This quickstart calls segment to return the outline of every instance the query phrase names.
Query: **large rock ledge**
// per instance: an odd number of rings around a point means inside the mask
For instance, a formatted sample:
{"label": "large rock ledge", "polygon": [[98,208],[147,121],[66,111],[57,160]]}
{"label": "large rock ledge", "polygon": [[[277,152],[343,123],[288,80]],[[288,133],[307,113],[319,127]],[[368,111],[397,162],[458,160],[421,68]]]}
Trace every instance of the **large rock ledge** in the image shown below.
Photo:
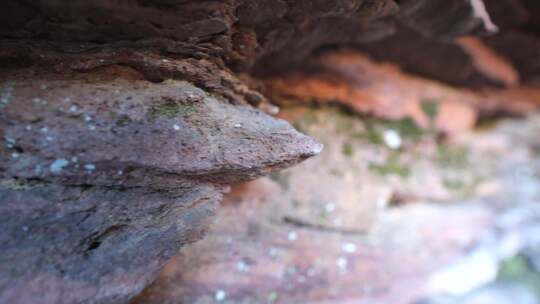
{"label": "large rock ledge", "polygon": [[[0,2],[0,139],[0,284],[0,303],[126,303],[154,279],[162,266],[181,246],[201,238],[220,199],[231,183],[249,180],[295,164],[322,151],[322,144],[296,131],[287,122],[271,117],[278,109],[267,101],[267,95],[277,100],[287,94],[308,102],[340,102],[358,111],[385,115],[399,104],[415,110],[416,94],[408,94],[410,102],[389,102],[381,112],[372,110],[379,102],[362,105],[366,98],[348,100],[336,92],[359,90],[377,95],[381,87],[368,85],[389,78],[375,64],[354,52],[358,51],[405,63],[405,70],[453,84],[517,85],[520,77],[528,83],[536,83],[538,67],[526,64],[521,55],[510,51],[513,41],[496,37],[472,42],[482,50],[491,47],[511,60],[498,60],[501,71],[482,71],[482,64],[475,68],[471,42],[460,48],[453,39],[465,34],[491,33],[496,29],[488,13],[509,11],[526,30],[517,42],[533,55],[539,53],[538,40],[528,36],[529,30],[538,28],[533,18],[514,16],[517,9],[507,9],[521,3],[534,14],[532,0],[451,0],[220,0],[114,0],[5,0]],[[467,122],[457,127],[436,124],[447,132],[474,124],[476,116],[473,101],[464,105],[460,94],[458,111],[440,117],[467,116]],[[352,50],[351,62],[322,54],[345,45]],[[442,59],[433,67],[416,63],[427,53]],[[325,82],[327,75],[344,80],[337,85]],[[291,75],[302,75],[296,84],[291,86]],[[449,66],[457,66],[441,76],[437,73]],[[373,77],[363,78],[359,71],[368,71]],[[403,79],[401,72],[395,72],[392,79]],[[414,44],[404,54],[402,45]],[[501,13],[493,15],[506,24]],[[456,93],[444,86],[443,92]],[[328,61],[316,58],[335,58]]]}
{"label": "large rock ledge", "polygon": [[323,148],[319,143],[297,132],[286,122],[269,116],[247,105],[232,105],[213,96],[185,81],[167,80],[161,83],[154,83],[141,79],[110,79],[110,74],[131,75],[133,71],[123,68],[110,68],[103,71],[70,77],[54,75],[15,75],[2,82],[2,109],[0,113],[0,131],[4,142],[0,149],[0,201],[2,230],[0,234],[0,303],[123,303],[154,279],[162,265],[184,244],[200,239],[228,183],[256,178],[271,171],[291,165],[318,153]]}

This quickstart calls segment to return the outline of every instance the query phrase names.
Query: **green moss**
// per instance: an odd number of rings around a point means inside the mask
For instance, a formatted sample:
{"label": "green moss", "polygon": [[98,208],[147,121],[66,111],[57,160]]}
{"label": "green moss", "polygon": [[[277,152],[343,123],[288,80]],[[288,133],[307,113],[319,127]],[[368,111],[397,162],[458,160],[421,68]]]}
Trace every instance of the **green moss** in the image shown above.
{"label": "green moss", "polygon": [[4,179],[0,179],[0,186],[4,187],[8,189],[17,191],[33,189],[34,188],[41,187],[45,186],[45,183],[33,180],[20,179],[10,178],[6,178]]}
{"label": "green moss", "polygon": [[480,131],[483,131],[492,129],[496,127],[500,120],[499,118],[489,117],[481,117],[477,120],[475,128]]}
{"label": "green moss", "polygon": [[388,123],[388,128],[394,129],[398,131],[401,136],[406,139],[413,140],[417,140],[421,138],[426,134],[424,130],[418,126],[414,120],[411,117],[407,117],[396,121],[392,121]]}
{"label": "green moss", "polygon": [[463,189],[465,186],[465,185],[464,181],[456,179],[444,179],[443,182],[444,186],[449,189],[454,191],[458,191]]}
{"label": "green moss", "polygon": [[295,121],[293,122],[292,123],[293,127],[298,131],[302,133],[303,133],[307,134],[303,124],[299,121]]}
{"label": "green moss", "polygon": [[528,263],[526,259],[522,256],[519,255],[506,260],[501,264],[501,266],[498,275],[498,279],[510,279],[514,278],[519,277],[524,273],[526,273],[530,271]]}
{"label": "green moss", "polygon": [[368,141],[375,145],[384,145],[383,135],[382,137],[383,130],[392,129],[397,131],[403,139],[409,140],[413,141],[418,140],[429,133],[419,127],[413,119],[408,117],[397,120],[380,120],[371,118],[365,120],[366,128],[366,137]]}
{"label": "green moss", "polygon": [[185,103],[181,101],[176,101],[172,99],[167,99],[166,102],[155,106],[151,107],[147,113],[147,116],[151,121],[160,117],[170,118],[174,118],[179,116],[186,117],[191,115],[197,112],[197,108],[192,104]]}
{"label": "green moss", "polygon": [[469,148],[465,146],[453,145],[448,145],[445,144],[438,146],[437,150],[436,161],[443,167],[447,167],[464,169],[469,166]]}
{"label": "green moss", "polygon": [[439,101],[427,99],[420,102],[422,103],[420,104],[421,108],[425,115],[429,118],[431,122],[434,122],[439,114]]}
{"label": "green moss", "polygon": [[345,114],[340,112],[338,112],[335,117],[336,121],[335,120],[336,127],[336,131],[340,134],[345,134],[350,135],[354,130],[354,120],[353,122],[354,117]]}
{"label": "green moss", "polygon": [[376,129],[371,126],[370,126],[366,129],[367,137],[368,141],[373,144],[376,145],[380,145],[384,144],[384,141],[381,133]]}
{"label": "green moss", "polygon": [[317,113],[312,110],[310,110],[293,122],[292,123],[293,127],[297,130],[302,133],[309,134],[309,131],[310,127],[320,122],[318,118]]}
{"label": "green moss", "polygon": [[282,189],[287,190],[290,188],[290,173],[281,171],[283,172],[274,172],[270,174],[270,178],[279,184]]}
{"label": "green moss", "polygon": [[348,157],[352,157],[354,153],[354,149],[352,143],[347,141],[343,144],[342,151],[343,154]]}
{"label": "green moss", "polygon": [[529,262],[525,256],[521,255],[517,255],[502,262],[499,270],[497,280],[505,282],[514,282],[522,284],[529,287],[533,290],[540,296],[540,290],[538,289],[540,285],[540,273],[534,270],[533,266]]}
{"label": "green moss", "polygon": [[409,177],[411,173],[411,169],[407,166],[399,162],[397,154],[393,153],[389,155],[389,156],[385,164],[380,164],[370,163],[368,168],[373,171],[383,176],[392,175],[396,175],[405,178]]}
{"label": "green moss", "polygon": [[308,126],[316,124],[320,121],[319,120],[316,112],[312,110],[311,110],[307,112],[302,116],[302,121]]}

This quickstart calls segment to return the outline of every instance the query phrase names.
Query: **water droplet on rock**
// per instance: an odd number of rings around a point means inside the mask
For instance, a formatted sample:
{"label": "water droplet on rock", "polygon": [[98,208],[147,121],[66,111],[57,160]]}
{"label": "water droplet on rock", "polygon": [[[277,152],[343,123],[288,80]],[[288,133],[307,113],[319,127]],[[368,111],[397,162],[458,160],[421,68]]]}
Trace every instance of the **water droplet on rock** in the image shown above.
{"label": "water droplet on rock", "polygon": [[49,168],[52,173],[58,173],[62,171],[64,167],[66,167],[69,163],[69,161],[65,159],[61,158],[63,159],[57,159],[51,164]]}
{"label": "water droplet on rock", "polygon": [[225,300],[226,298],[226,292],[223,290],[220,290],[216,291],[216,292],[214,296],[216,301],[220,302]]}

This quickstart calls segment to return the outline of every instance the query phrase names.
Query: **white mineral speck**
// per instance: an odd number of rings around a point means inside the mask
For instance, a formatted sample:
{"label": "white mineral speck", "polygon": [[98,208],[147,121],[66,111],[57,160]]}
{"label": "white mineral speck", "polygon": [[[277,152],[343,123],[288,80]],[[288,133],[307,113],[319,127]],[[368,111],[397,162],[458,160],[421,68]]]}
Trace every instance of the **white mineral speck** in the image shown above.
{"label": "white mineral speck", "polygon": [[84,118],[85,121],[88,122],[92,120],[92,117],[89,115],[85,115]]}
{"label": "white mineral speck", "polygon": [[392,149],[398,149],[400,148],[402,144],[402,140],[400,135],[397,131],[392,129],[387,129],[389,130],[384,131],[383,136],[384,141],[387,146]]}
{"label": "white mineral speck", "polygon": [[289,241],[294,241],[298,239],[298,235],[297,232],[293,231],[290,231],[287,236]]}
{"label": "white mineral speck", "polygon": [[32,126],[31,125],[27,125],[25,129],[28,131],[32,130]]}
{"label": "white mineral speck", "polygon": [[13,153],[11,154],[12,158],[17,158],[21,155],[18,153]]}
{"label": "white mineral speck", "polygon": [[273,258],[277,257],[279,253],[277,248],[271,247],[273,248],[270,248],[268,253],[271,258]]}
{"label": "white mineral speck", "polygon": [[96,166],[93,164],[88,164],[84,165],[84,168],[89,171],[92,171],[96,169]]}
{"label": "white mineral speck", "polygon": [[95,125],[89,125],[88,128],[89,130],[93,130],[92,131],[96,129]]}
{"label": "white mineral speck", "polygon": [[180,126],[176,124],[174,124],[173,127],[173,129],[177,131],[180,130]]}
{"label": "white mineral speck", "polygon": [[78,161],[78,157],[75,156],[71,158],[71,161],[75,163],[79,162]]}
{"label": "white mineral speck", "polygon": [[72,112],[76,112],[78,109],[79,108],[75,105],[71,105],[73,106],[70,106],[69,111]]}
{"label": "white mineral speck", "polygon": [[118,170],[117,173],[117,175],[122,176],[123,175],[123,171],[122,170]]}
{"label": "white mineral speck", "polygon": [[356,252],[357,248],[356,244],[352,243],[346,243],[342,245],[342,250],[347,253],[352,253]]}
{"label": "white mineral speck", "polygon": [[42,132],[48,132],[48,127],[43,127],[39,130]]}
{"label": "white mineral speck", "polygon": [[335,204],[331,203],[327,203],[325,206],[325,210],[327,213],[331,213],[331,212],[335,211]]}
{"label": "white mineral speck", "polygon": [[241,128],[242,126],[242,124],[240,123],[238,123],[233,126],[236,128]]}
{"label": "white mineral speck", "polygon": [[216,301],[222,301],[226,299],[226,292],[223,290],[218,290],[217,292],[216,290],[215,297],[214,295]]}
{"label": "white mineral speck", "polygon": [[7,148],[13,148],[16,143],[16,140],[14,139],[9,137],[5,137],[6,144]]}
{"label": "white mineral speck", "polygon": [[340,257],[336,260],[336,264],[341,272],[345,272],[347,270],[348,264],[348,260],[344,257]]}
{"label": "white mineral speck", "polygon": [[249,266],[245,261],[241,260],[236,264],[236,268],[238,272],[245,272],[249,271]]}
{"label": "white mineral speck", "polygon": [[61,158],[63,159],[56,159],[50,166],[50,171],[53,173],[57,173],[61,172],[63,168],[67,166],[69,163],[69,161],[65,159]]}

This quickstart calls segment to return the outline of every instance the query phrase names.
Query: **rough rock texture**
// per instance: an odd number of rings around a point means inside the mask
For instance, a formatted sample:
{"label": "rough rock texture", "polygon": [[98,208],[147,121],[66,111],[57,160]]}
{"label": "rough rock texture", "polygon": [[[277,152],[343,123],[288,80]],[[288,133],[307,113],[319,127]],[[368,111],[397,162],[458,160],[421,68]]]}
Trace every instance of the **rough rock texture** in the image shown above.
{"label": "rough rock texture", "polygon": [[[386,63],[378,63],[363,55],[349,49],[326,53],[308,62],[312,69],[307,71],[298,71],[282,76],[264,78],[267,94],[275,103],[286,106],[300,103],[339,104],[359,113],[395,120],[411,118],[418,126],[431,127],[445,134],[455,134],[472,128],[480,118],[494,116],[498,113],[505,113],[513,115],[522,115],[534,110],[540,103],[540,89],[518,87],[505,90],[490,88],[479,90],[460,89],[438,82],[405,73],[397,66]],[[430,104],[436,107],[436,117],[425,108]]]}
{"label": "rough rock texture", "polygon": [[[540,161],[538,153],[540,122],[539,114],[523,119],[508,119],[491,128],[463,133],[453,141],[440,142],[429,130],[401,131],[402,144],[399,149],[392,149],[384,139],[389,129],[396,130],[399,124],[372,119],[363,119],[334,107],[324,106],[314,109],[299,106],[281,111],[296,127],[326,143],[320,155],[294,167],[255,181],[239,185],[226,195],[215,224],[202,241],[187,246],[167,264],[157,280],[133,302],[140,304],[206,303],[326,303],[330,304],[511,303],[538,303],[538,276],[520,276],[529,286],[519,283],[520,264],[508,266],[515,285],[526,286],[526,290],[495,288],[485,301],[464,300],[475,295],[468,292],[495,279],[500,262],[514,256],[538,260],[540,255],[531,248],[540,248]],[[532,292],[536,301],[522,301],[522,296]],[[433,297],[434,301],[417,301]],[[435,301],[435,295],[441,295],[440,301]]]}
{"label": "rough rock texture", "polygon": [[46,74],[37,76],[15,75],[2,82],[2,111],[0,115],[0,131],[4,141],[0,149],[0,191],[2,231],[0,235],[0,302],[13,303],[114,303],[123,302],[151,282],[163,264],[184,244],[200,239],[228,183],[250,179],[293,164],[318,153],[322,148],[319,143],[297,132],[284,121],[275,119],[247,105],[235,106],[223,101],[184,81],[168,80],[157,84],[141,79],[111,79],[110,73],[127,73],[126,69],[102,71],[72,78]]}
{"label": "rough rock texture", "polygon": [[436,36],[449,37],[472,32],[487,32],[491,31],[485,20],[477,16],[470,0],[436,1],[401,0],[399,4],[392,0],[354,0],[322,1],[261,0],[191,1],[180,0],[156,1],[85,1],[53,0],[40,2],[9,0],[2,3],[4,16],[0,25],[0,36],[9,39],[34,39],[45,40],[66,51],[65,42],[78,42],[70,51],[87,50],[109,44],[138,46],[146,49],[152,48],[177,56],[209,58],[226,63],[237,70],[248,70],[252,67],[256,73],[268,73],[282,70],[300,62],[318,47],[331,45],[372,41],[392,34],[395,29],[395,20],[384,17],[398,14],[399,19],[415,28]]}
{"label": "rough rock texture", "polygon": [[[368,44],[356,45],[358,49],[379,61],[390,61],[398,63],[405,71],[414,73],[427,78],[436,79],[454,85],[471,87],[494,86],[503,86],[507,83],[484,73],[474,65],[474,57],[467,54],[467,49],[452,39],[435,39],[427,33],[423,33],[400,20],[394,35],[385,38]],[[497,32],[480,38],[481,42],[508,62],[517,70],[521,82],[525,84],[534,83],[538,80],[540,60],[539,53],[540,33],[538,25],[540,18],[540,7],[536,1],[522,0],[485,0],[485,6],[493,23],[497,25]],[[436,1],[433,1],[432,10],[436,10]],[[439,20],[432,14],[433,20]],[[429,53],[429,59],[425,58]]]}
{"label": "rough rock texture", "polygon": [[[35,302],[56,303],[124,303],[154,279],[163,263],[183,245],[201,238],[211,214],[228,184],[251,179],[294,164],[319,152],[322,148],[319,143],[297,132],[289,124],[266,115],[277,111],[258,90],[261,83],[255,78],[281,75],[293,69],[310,69],[305,64],[312,54],[346,44],[354,49],[392,35],[406,25],[413,33],[450,43],[459,35],[494,33],[496,27],[481,0],[338,0],[225,0],[221,1],[177,0],[156,1],[148,0],[5,0],[0,3],[0,133],[5,142],[0,149],[0,220],[0,302],[21,303]],[[512,66],[494,54],[501,68],[487,71],[506,84],[515,85],[519,74],[534,79],[535,66]],[[464,106],[462,113],[468,127],[474,114]],[[512,40],[485,42],[501,46],[501,54]],[[523,62],[524,55],[513,53],[507,56],[513,62]],[[337,64],[333,71],[347,74],[347,70]],[[479,68],[470,75],[485,75],[486,71]],[[537,29],[537,24],[526,18],[528,27]],[[469,43],[469,54],[479,50]],[[534,2],[523,1],[533,9]]]}

